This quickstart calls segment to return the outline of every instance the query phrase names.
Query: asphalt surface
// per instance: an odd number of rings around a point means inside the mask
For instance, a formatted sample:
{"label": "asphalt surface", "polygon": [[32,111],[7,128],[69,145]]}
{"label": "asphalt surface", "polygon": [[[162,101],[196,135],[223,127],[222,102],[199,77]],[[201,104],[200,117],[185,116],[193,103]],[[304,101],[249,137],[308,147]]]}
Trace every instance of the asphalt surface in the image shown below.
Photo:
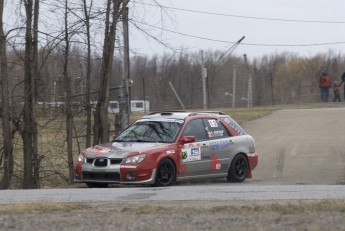
{"label": "asphalt surface", "polygon": [[161,188],[147,187],[120,186],[104,189],[91,189],[85,188],[63,189],[21,190],[6,190],[0,191],[0,204],[34,202],[81,202],[134,201],[189,201],[196,200],[200,201],[245,200],[267,200],[332,199],[345,199],[345,108],[324,108],[320,109],[301,109],[277,111],[266,117],[249,122],[244,126],[245,130],[255,138],[257,151],[259,152],[259,165],[253,172],[253,177],[240,184],[231,184],[223,180],[209,181],[205,183],[199,182],[188,184],[178,184],[174,186]]}
{"label": "asphalt surface", "polygon": [[257,168],[253,173],[253,180],[267,184],[345,184],[345,108],[322,108],[318,109],[305,109],[283,110],[277,111],[268,116],[248,123],[244,126],[245,130],[255,138],[257,151],[259,152],[259,163]]}

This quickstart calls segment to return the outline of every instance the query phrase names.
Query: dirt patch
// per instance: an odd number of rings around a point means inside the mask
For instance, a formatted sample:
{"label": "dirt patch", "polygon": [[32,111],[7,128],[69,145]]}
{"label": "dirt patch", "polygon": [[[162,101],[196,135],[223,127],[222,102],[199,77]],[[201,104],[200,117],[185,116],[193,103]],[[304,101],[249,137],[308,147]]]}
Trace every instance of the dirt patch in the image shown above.
{"label": "dirt patch", "polygon": [[104,204],[96,203],[85,204],[71,203],[32,204],[10,205],[2,205],[0,209],[0,230],[76,230],[167,230],[171,231],[184,230],[276,230],[345,230],[345,200],[329,200],[323,201],[311,200],[302,201],[256,201],[218,202],[214,201],[202,202],[144,202],[122,203],[108,203]]}

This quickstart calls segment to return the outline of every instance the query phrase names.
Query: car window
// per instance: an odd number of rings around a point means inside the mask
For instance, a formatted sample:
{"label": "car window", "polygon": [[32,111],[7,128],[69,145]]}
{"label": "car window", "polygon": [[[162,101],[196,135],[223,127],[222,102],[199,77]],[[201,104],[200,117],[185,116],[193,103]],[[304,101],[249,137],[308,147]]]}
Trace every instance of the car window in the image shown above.
{"label": "car window", "polygon": [[217,120],[212,118],[207,118],[209,119],[203,119],[203,122],[207,133],[207,137],[208,139],[212,139],[228,137],[230,136],[229,132],[226,129],[222,123],[219,123],[221,122]]}
{"label": "car window", "polygon": [[143,121],[141,122],[137,122],[133,124],[129,127],[116,138],[115,141],[122,142],[159,142],[168,143],[173,142],[179,130],[180,130],[181,124],[176,122],[156,121]]}
{"label": "car window", "polygon": [[237,132],[241,135],[245,135],[246,134],[244,130],[232,119],[227,117],[226,117],[221,118],[228,124]]}
{"label": "car window", "polygon": [[196,140],[197,141],[204,140],[206,139],[206,135],[205,130],[203,123],[201,119],[195,119],[190,121],[188,121],[190,122],[186,125],[184,130],[182,134],[184,136],[195,136]]}

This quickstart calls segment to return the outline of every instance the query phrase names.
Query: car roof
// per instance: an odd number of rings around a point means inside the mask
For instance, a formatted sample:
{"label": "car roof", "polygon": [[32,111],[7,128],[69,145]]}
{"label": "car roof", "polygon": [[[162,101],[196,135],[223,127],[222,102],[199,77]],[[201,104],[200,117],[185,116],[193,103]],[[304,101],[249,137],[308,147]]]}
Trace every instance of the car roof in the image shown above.
{"label": "car roof", "polygon": [[177,119],[183,120],[186,119],[188,117],[198,115],[227,115],[226,113],[219,111],[199,111],[195,112],[179,111],[163,111],[159,112],[153,112],[147,115],[142,117],[142,119],[151,119],[158,118]]}

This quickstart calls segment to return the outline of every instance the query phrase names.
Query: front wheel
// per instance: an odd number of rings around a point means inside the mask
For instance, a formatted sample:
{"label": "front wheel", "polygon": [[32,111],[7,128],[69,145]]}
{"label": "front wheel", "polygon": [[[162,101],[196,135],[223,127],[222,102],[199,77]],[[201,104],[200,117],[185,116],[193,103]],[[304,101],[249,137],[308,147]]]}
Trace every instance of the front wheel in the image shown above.
{"label": "front wheel", "polygon": [[243,182],[245,179],[248,173],[248,162],[246,157],[242,154],[238,154],[233,158],[227,177],[226,177],[229,182]]}
{"label": "front wheel", "polygon": [[163,159],[158,165],[156,174],[155,181],[153,186],[168,186],[174,183],[176,176],[176,171],[175,167],[173,163],[170,159]]}

